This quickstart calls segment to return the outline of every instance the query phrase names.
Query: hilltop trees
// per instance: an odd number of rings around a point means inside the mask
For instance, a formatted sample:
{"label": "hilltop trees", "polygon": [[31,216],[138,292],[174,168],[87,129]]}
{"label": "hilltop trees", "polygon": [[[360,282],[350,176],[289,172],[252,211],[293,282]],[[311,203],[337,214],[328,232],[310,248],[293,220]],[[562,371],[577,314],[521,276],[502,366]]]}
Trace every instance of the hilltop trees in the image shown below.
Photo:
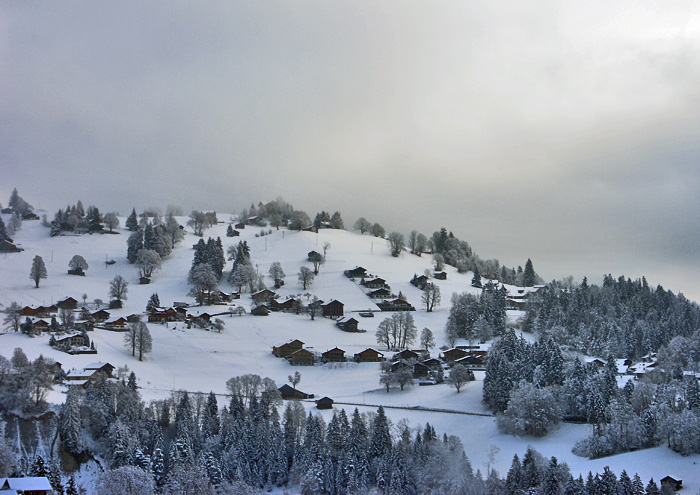
{"label": "hilltop trees", "polygon": [[364,233],[369,231],[372,225],[370,222],[363,217],[360,217],[355,223],[353,227],[355,229],[360,231],[361,235],[365,234]]}
{"label": "hilltop trees", "polygon": [[523,278],[522,282],[524,287],[530,287],[534,286],[537,282],[537,276],[534,270],[533,266],[532,261],[528,258],[527,262],[526,262],[523,274]]}
{"label": "hilltop trees", "polygon": [[110,234],[113,230],[119,226],[120,222],[115,212],[111,212],[105,214],[103,219],[105,224],[109,230]]}
{"label": "hilltop trees", "polygon": [[194,210],[190,214],[187,224],[196,236],[202,237],[205,230],[216,223],[216,214],[212,212],[205,212]]}
{"label": "hilltop trees", "polygon": [[377,237],[383,238],[386,236],[386,232],[384,228],[380,224],[376,223],[373,223],[369,229],[369,233],[374,236]]}
{"label": "hilltop trees", "polygon": [[35,288],[38,288],[41,279],[47,279],[47,270],[44,262],[42,256],[36,255],[32,262],[29,278],[35,282]]}
{"label": "hilltop trees", "polygon": [[388,235],[387,239],[387,243],[390,249],[391,255],[398,258],[405,247],[405,242],[403,234],[397,232],[393,232]]}

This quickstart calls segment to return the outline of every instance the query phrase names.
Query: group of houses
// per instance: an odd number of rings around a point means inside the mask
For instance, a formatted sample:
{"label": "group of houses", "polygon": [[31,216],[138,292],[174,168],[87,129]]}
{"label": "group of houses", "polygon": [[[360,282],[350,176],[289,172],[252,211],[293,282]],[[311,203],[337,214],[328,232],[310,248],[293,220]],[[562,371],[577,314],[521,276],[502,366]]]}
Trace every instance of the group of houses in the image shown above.
{"label": "group of houses", "polygon": [[446,350],[437,358],[433,358],[427,350],[421,349],[417,350],[405,349],[394,354],[391,359],[390,372],[396,372],[405,369],[411,369],[413,377],[418,379],[429,377],[445,367],[451,368],[458,364],[462,365],[473,371],[474,370],[483,369],[486,363],[487,355],[487,351],[479,349],[479,346],[463,346]]}
{"label": "group of houses", "polygon": [[[422,291],[430,281],[430,278],[424,274],[419,276],[415,274],[410,281],[410,283]],[[447,273],[443,271],[433,272],[433,278],[437,280],[447,280]]]}
{"label": "group of houses", "polygon": [[[349,359],[345,351],[337,347],[322,353],[317,353],[304,348],[304,342],[296,339],[279,346],[273,346],[271,353],[277,357],[287,359],[291,365],[298,366],[313,366],[317,363],[325,364],[328,363],[340,363],[347,362]],[[361,352],[354,354],[352,360],[357,363],[368,362],[381,362],[385,360],[383,353],[371,348],[368,348]]]}
{"label": "group of houses", "polygon": [[[254,306],[250,313],[256,316],[266,316],[271,312],[281,312],[300,313],[302,304],[301,300],[290,297],[283,301],[278,301],[278,295],[273,291],[269,289],[263,289],[251,295]],[[317,306],[318,310],[323,317],[338,319],[344,317],[344,305],[341,301],[333,300],[327,303],[321,300],[312,303]]]}
{"label": "group of houses", "polygon": [[353,280],[360,279],[360,284],[364,289],[368,297],[375,301],[380,301],[375,303],[381,311],[415,311],[415,307],[403,299],[393,294],[389,285],[384,279],[369,274],[365,268],[358,266],[353,269],[343,272],[347,277]]}
{"label": "group of houses", "polygon": [[[629,359],[616,359],[615,363],[617,370],[617,374],[623,376],[632,376],[636,379],[639,379],[650,373],[660,369],[656,353],[649,353],[641,358],[640,362],[634,362]],[[589,357],[584,359],[585,364],[594,368],[602,368],[606,366],[606,362],[599,358]],[[684,372],[685,375],[690,376],[691,374],[697,376],[695,372]]]}

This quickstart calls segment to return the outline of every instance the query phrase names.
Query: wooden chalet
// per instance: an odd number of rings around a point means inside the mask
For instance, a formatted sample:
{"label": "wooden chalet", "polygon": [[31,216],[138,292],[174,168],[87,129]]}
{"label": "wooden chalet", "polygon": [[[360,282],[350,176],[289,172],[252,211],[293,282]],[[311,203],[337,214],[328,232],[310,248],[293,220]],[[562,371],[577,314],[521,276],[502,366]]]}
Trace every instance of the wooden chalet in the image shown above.
{"label": "wooden chalet", "polygon": [[428,366],[422,363],[415,363],[413,366],[413,376],[416,378],[422,378],[428,376],[430,369]]}
{"label": "wooden chalet", "polygon": [[302,231],[307,232],[318,233],[318,229],[316,226],[312,225],[313,226],[306,227],[301,229]]}
{"label": "wooden chalet", "polygon": [[683,483],[681,479],[678,479],[671,476],[666,476],[660,480],[660,484],[663,492],[663,488],[667,486],[675,492],[681,490],[683,487]]}
{"label": "wooden chalet", "polygon": [[142,285],[146,285],[150,284],[151,280],[149,277],[140,277],[139,280],[139,284]]}
{"label": "wooden chalet", "polygon": [[368,293],[368,296],[373,299],[386,299],[392,297],[392,295],[391,291],[386,288],[382,287],[372,291]]}
{"label": "wooden chalet", "polygon": [[286,343],[278,347],[274,346],[272,352],[276,357],[285,358],[294,352],[303,348],[304,342],[297,339]]}
{"label": "wooden chalet", "polygon": [[409,349],[405,349],[393,355],[392,361],[403,360],[418,360],[420,356],[419,353]]}
{"label": "wooden chalet", "polygon": [[268,289],[264,289],[259,291],[252,294],[251,297],[255,304],[261,304],[268,303],[276,296],[275,292]]}
{"label": "wooden chalet", "polygon": [[483,367],[486,363],[486,357],[479,355],[471,354],[464,357],[451,361],[454,364],[460,364],[467,367]]}
{"label": "wooden chalet", "polygon": [[341,319],[336,322],[336,325],[342,330],[348,332],[359,332],[358,326],[359,322],[354,318],[347,319]]}
{"label": "wooden chalet", "polygon": [[363,267],[357,267],[351,270],[347,270],[343,273],[349,278],[363,278],[367,276],[366,268],[365,270]]}
{"label": "wooden chalet", "polygon": [[43,319],[39,319],[37,320],[32,322],[33,329],[36,331],[37,330],[44,332],[48,331],[50,326],[49,322]]}
{"label": "wooden chalet", "polygon": [[81,321],[75,321],[74,326],[75,330],[80,331],[93,331],[94,329],[94,322],[90,320],[83,320]]}
{"label": "wooden chalet", "polygon": [[447,280],[447,273],[443,271],[441,271],[433,274],[433,277],[438,280]]}
{"label": "wooden chalet", "polygon": [[321,305],[322,310],[322,314],[324,317],[337,318],[344,316],[344,304],[336,300],[334,300],[326,304]]}
{"label": "wooden chalet", "polygon": [[422,290],[429,281],[429,279],[424,275],[422,275],[418,276],[414,274],[413,278],[411,279],[410,283],[416,287]]}
{"label": "wooden chalet", "polygon": [[313,398],[313,394],[307,394],[301,391],[294,388],[287,384],[285,384],[278,388],[278,390],[283,400],[305,400],[311,398]]}
{"label": "wooden chalet", "polygon": [[444,361],[448,362],[452,362],[466,357],[471,353],[461,348],[453,348],[443,352],[443,357]]}
{"label": "wooden chalet", "polygon": [[104,374],[107,378],[113,378],[113,372],[115,367],[109,363],[98,362],[94,363],[91,363],[84,367],[85,370],[92,371],[97,371]]}
{"label": "wooden chalet", "polygon": [[273,299],[270,303],[270,310],[274,311],[278,311],[287,312],[294,311],[295,304],[295,300],[293,298],[289,298],[283,302],[279,302]]}
{"label": "wooden chalet", "polygon": [[388,286],[385,280],[377,277],[371,280],[366,280],[362,282],[361,283],[361,284],[370,289],[374,289],[387,288]]}
{"label": "wooden chalet", "polygon": [[[220,290],[216,290],[211,293],[210,296],[212,304],[222,304],[230,302],[233,298],[233,294],[228,293]],[[239,297],[240,299],[240,294]]]}
{"label": "wooden chalet", "polygon": [[334,401],[330,398],[326,396],[322,398],[315,401],[317,409],[332,409]]}
{"label": "wooden chalet", "polygon": [[19,314],[24,317],[39,317],[38,310],[29,306],[26,306],[20,310]]}
{"label": "wooden chalet", "polygon": [[71,347],[79,347],[84,346],[86,347],[90,345],[89,339],[81,333],[70,335],[55,339],[55,345],[60,346],[65,345]]}
{"label": "wooden chalet", "polygon": [[47,477],[23,477],[21,478],[0,478],[0,494],[4,494],[13,495],[17,494],[28,495],[49,495],[54,493],[53,489]]}
{"label": "wooden chalet", "polygon": [[307,260],[310,261],[316,261],[314,260],[322,259],[323,257],[321,254],[313,250],[308,253],[307,254]]}
{"label": "wooden chalet", "polygon": [[336,348],[327,351],[321,355],[323,363],[334,362],[345,362],[348,360],[345,356],[345,351],[336,347]]}
{"label": "wooden chalet", "polygon": [[110,313],[105,310],[98,310],[90,315],[92,319],[96,322],[104,322],[108,320],[110,316]]}
{"label": "wooden chalet", "polygon": [[232,233],[231,237],[235,237],[240,236],[240,232],[239,231],[234,229],[232,232]]}
{"label": "wooden chalet", "polygon": [[368,348],[362,352],[354,354],[354,360],[359,363],[364,362],[381,362],[385,361],[384,354],[372,348]]}
{"label": "wooden chalet", "polygon": [[402,360],[392,363],[390,369],[392,373],[394,373],[404,369],[406,369],[413,368],[406,361]]}
{"label": "wooden chalet", "polygon": [[423,362],[421,363],[431,369],[436,369],[441,367],[442,365],[442,361],[436,358],[432,358],[422,361]]}
{"label": "wooden chalet", "polygon": [[22,249],[18,247],[13,243],[7,240],[3,239],[4,240],[0,240],[0,253],[5,253],[20,252],[23,250]]}
{"label": "wooden chalet", "polygon": [[121,317],[117,319],[112,321],[108,321],[104,323],[104,327],[115,330],[122,330],[126,329],[128,323],[126,319],[123,317]]}
{"label": "wooden chalet", "polygon": [[245,229],[246,225],[246,223],[244,222],[238,222],[240,223],[236,223],[234,226],[235,229]]}
{"label": "wooden chalet", "polygon": [[397,298],[391,301],[385,301],[376,303],[379,308],[383,311],[415,311],[415,307],[406,301]]}
{"label": "wooden chalet", "polygon": [[164,323],[168,322],[181,321],[184,319],[182,314],[174,308],[169,308],[162,311],[155,312],[148,315],[148,323]]}
{"label": "wooden chalet", "polygon": [[56,306],[60,309],[66,309],[73,310],[77,309],[78,303],[78,301],[71,297],[69,297],[65,299],[56,303]]}
{"label": "wooden chalet", "polygon": [[261,304],[253,308],[250,312],[250,314],[254,316],[268,316],[270,312],[270,309],[265,304]]}
{"label": "wooden chalet", "polygon": [[287,356],[287,360],[293,365],[298,366],[313,366],[315,361],[315,357],[312,352],[302,348],[294,352]]}

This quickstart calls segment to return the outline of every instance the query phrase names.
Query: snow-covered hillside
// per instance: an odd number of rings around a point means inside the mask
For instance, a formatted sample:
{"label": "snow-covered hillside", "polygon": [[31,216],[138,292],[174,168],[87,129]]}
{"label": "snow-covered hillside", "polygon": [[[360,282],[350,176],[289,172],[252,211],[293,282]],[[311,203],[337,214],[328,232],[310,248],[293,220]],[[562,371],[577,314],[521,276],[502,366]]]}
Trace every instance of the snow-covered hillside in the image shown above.
{"label": "snow-covered hillside", "polygon": [[[295,368],[271,354],[272,348],[295,338],[304,341],[305,347],[321,353],[338,346],[350,356],[371,346],[381,351],[374,334],[380,322],[390,314],[375,313],[375,318],[359,317],[358,312],[378,308],[361,287],[342,273],[359,265],[387,281],[395,295],[401,291],[417,310],[413,315],[418,329],[431,328],[439,347],[445,343],[444,329],[453,292],[478,292],[470,284],[473,273],[460,274],[448,265],[446,280],[433,280],[441,287],[442,303],[433,313],[426,313],[421,304],[421,291],[409,283],[413,276],[433,267],[429,256],[418,257],[407,253],[393,259],[383,239],[340,230],[322,230],[318,233],[279,230],[258,238],[259,228],[249,227],[241,231],[241,237],[225,237],[226,223],[208,229],[203,237],[220,237],[225,249],[245,239],[249,244],[253,266],[264,276],[273,262],[279,261],[286,274],[286,283],[278,292],[280,299],[306,292],[327,302],[336,299],[345,304],[345,315],[355,317],[364,333],[346,333],[337,328],[333,320],[278,312],[265,317],[222,315],[226,328],[220,333],[185,327],[183,323],[165,325],[149,324],[154,349],[141,363],[123,348],[123,334],[98,329],[91,333],[99,355],[69,355],[49,348],[47,335],[32,338],[19,334],[0,334],[0,355],[10,358],[15,347],[22,347],[31,360],[42,354],[60,361],[66,371],[98,360],[135,371],[144,400],[163,398],[175,390],[226,393],[226,381],[233,376],[251,373],[272,378],[281,386],[297,369],[303,376],[298,388],[317,397],[329,396],[339,403],[391,406],[409,408],[386,410],[395,423],[404,417],[417,427],[429,421],[438,431],[460,436],[474,467],[485,470],[491,444],[499,448],[494,467],[505,474],[515,453],[521,456],[530,444],[546,456],[556,456],[560,462],[567,462],[574,472],[601,471],[608,464],[616,471],[638,472],[644,480],[678,472],[690,493],[700,488],[700,475],[695,465],[699,456],[682,457],[663,447],[591,461],[572,455],[571,446],[589,433],[590,426],[565,424],[542,440],[499,435],[493,417],[409,410],[416,406],[488,414],[481,401],[483,372],[476,372],[477,380],[458,393],[447,385],[425,386],[387,393],[379,383],[379,365],[375,363],[343,363]],[[198,237],[188,233],[155,274],[150,285],[139,285],[138,270],[125,259],[128,232],[121,227],[119,235],[90,235],[49,237],[49,231],[37,221],[26,221],[13,238],[25,251],[0,255],[0,304],[16,302],[23,306],[49,305],[70,295],[81,302],[84,293],[88,302],[98,299],[108,301],[109,282],[119,273],[129,282],[128,297],[121,310],[110,310],[111,318],[144,312],[150,294],[157,292],[164,307],[181,300],[194,304],[186,281]],[[324,243],[330,243],[327,258],[312,286],[303,292],[296,279],[300,266],[311,266],[306,257],[310,250],[322,251]],[[29,278],[31,261],[37,254],[45,260],[49,276],[37,289]],[[85,277],[67,275],[69,260],[78,253],[90,264]],[[227,306],[193,307],[190,312],[222,313],[228,310]],[[63,402],[64,388],[56,387],[49,399],[57,403]],[[250,310],[252,302],[247,292],[236,303]],[[225,291],[231,290],[225,275],[219,287]],[[509,312],[511,322],[521,315],[517,312]],[[335,405],[352,411],[355,405]],[[115,259],[115,264],[105,265],[105,259]],[[323,411],[327,422],[333,411]]]}

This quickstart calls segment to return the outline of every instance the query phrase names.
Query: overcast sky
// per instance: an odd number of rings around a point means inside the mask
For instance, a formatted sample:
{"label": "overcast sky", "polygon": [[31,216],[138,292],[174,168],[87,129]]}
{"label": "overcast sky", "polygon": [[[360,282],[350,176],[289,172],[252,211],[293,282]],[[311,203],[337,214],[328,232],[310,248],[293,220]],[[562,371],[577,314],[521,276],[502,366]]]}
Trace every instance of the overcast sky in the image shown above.
{"label": "overcast sky", "polygon": [[640,277],[700,301],[700,12],[695,1],[458,1],[414,0],[155,2],[40,2],[8,0],[0,3],[0,202],[5,205],[14,186],[27,201],[51,211],[80,199],[105,211],[178,204],[185,208],[239,211],[251,203],[280,196],[313,216],[319,210],[340,210],[348,227],[361,215],[406,234],[413,229],[429,234],[443,226],[469,242],[482,258],[496,258],[510,267],[532,259],[536,270],[548,280],[572,274],[599,282],[603,273]]}

